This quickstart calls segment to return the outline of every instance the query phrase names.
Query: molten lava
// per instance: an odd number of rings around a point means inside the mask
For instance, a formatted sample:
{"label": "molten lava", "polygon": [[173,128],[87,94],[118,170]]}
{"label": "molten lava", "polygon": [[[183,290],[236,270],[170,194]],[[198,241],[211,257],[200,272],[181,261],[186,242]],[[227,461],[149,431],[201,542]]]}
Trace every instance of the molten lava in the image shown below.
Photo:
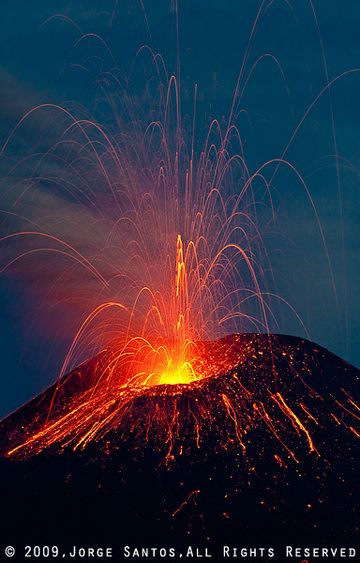
{"label": "molten lava", "polygon": [[174,364],[171,358],[165,372],[161,375],[160,380],[160,384],[168,384],[172,385],[181,384],[188,384],[201,378],[195,373],[190,362],[185,362],[181,364]]}

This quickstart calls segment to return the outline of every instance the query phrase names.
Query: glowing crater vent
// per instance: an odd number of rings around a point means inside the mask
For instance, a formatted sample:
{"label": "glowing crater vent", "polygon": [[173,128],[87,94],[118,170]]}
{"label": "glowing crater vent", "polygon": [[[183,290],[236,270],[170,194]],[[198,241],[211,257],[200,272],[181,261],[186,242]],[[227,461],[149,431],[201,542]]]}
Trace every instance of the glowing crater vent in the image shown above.
{"label": "glowing crater vent", "polygon": [[195,372],[190,362],[186,362],[175,364],[170,358],[167,368],[161,376],[160,380],[160,384],[174,385],[183,384],[189,384],[197,380],[201,379]]}

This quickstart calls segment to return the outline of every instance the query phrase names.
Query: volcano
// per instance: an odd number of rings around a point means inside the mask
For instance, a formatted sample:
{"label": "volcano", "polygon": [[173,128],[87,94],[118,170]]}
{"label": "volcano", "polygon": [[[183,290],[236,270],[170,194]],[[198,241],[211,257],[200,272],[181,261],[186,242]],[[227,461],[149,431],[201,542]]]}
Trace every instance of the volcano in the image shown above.
{"label": "volcano", "polygon": [[307,340],[283,335],[239,334],[214,342],[203,343],[203,357],[213,364],[222,356],[223,371],[188,384],[114,389],[102,393],[97,376],[112,353],[106,350],[68,374],[59,382],[2,421],[0,427],[0,447],[1,497],[7,512],[2,525],[2,533],[8,543],[24,542],[78,545],[82,542],[114,545],[120,550],[123,545],[181,546],[193,542],[202,545],[280,546],[292,543],[299,545],[350,545],[358,531],[356,485],[358,470],[359,407],[356,398],[360,371],[327,350]]}

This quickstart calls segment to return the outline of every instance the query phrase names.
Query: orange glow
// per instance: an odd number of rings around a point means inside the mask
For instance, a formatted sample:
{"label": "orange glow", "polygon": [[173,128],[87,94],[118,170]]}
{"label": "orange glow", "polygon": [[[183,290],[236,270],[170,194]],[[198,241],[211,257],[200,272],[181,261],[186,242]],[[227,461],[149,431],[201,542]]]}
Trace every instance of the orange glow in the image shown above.
{"label": "orange glow", "polygon": [[189,384],[196,380],[201,379],[201,376],[197,376],[193,370],[190,362],[185,362],[179,365],[174,365],[172,360],[170,358],[169,364],[165,372],[161,375],[160,380],[160,384],[168,384],[172,385],[181,384]]}

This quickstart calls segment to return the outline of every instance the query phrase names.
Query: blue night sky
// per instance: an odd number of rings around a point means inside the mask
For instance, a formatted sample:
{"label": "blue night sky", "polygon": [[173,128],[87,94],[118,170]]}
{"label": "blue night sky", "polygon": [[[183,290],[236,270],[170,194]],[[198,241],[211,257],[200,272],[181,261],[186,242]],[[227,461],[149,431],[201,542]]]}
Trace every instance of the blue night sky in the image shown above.
{"label": "blue night sky", "polygon": [[[291,175],[278,173],[274,195],[277,217],[277,229],[268,233],[265,241],[270,253],[276,291],[298,311],[312,339],[355,365],[360,367],[360,267],[359,248],[360,188],[360,72],[355,71],[340,78],[318,101],[302,125],[286,155],[305,179],[322,225],[328,254],[327,258],[309,200]],[[48,102],[77,109],[110,127],[115,126],[99,92],[97,77],[107,69],[117,69],[121,75],[129,74],[137,50],[146,43],[163,55],[169,72],[176,72],[176,25],[174,0],[90,0],[86,1],[2,0],[0,23],[0,142],[1,146],[22,115],[36,105]],[[238,109],[247,110],[251,124],[239,121],[239,127],[244,130],[245,153],[249,169],[254,170],[268,159],[281,156],[295,128],[308,107],[328,81],[322,56],[321,40],[326,58],[329,81],[347,71],[360,68],[360,5],[358,1],[314,0],[315,20],[311,2],[304,0],[273,1],[263,3],[263,13],[253,39],[245,75],[259,56],[268,55],[254,70]],[[195,82],[198,87],[198,127],[201,140],[212,118],[227,119],[239,71],[254,20],[262,3],[257,0],[179,0],[179,49],[183,115],[191,114]],[[69,343],[65,338],[55,342],[52,332],[39,328],[36,315],[37,299],[29,289],[25,275],[20,281],[8,272],[0,278],[1,337],[0,416],[5,415],[54,381]],[[13,163],[18,162],[32,144],[45,150],[55,124],[45,120],[40,115],[29,122],[13,140],[0,162],[0,174],[4,179]],[[298,322],[284,308],[277,310],[282,332],[302,336],[304,332]],[[144,82],[135,75],[132,80],[133,96],[139,107],[144,103]],[[102,37],[111,50],[111,54],[100,41],[90,37],[77,44],[78,37],[88,33]],[[5,179],[0,196],[0,210],[8,207]],[[338,178],[335,158],[336,148],[339,159]],[[274,58],[278,61],[286,81],[282,77]],[[334,275],[333,283],[329,271],[329,261]]]}

